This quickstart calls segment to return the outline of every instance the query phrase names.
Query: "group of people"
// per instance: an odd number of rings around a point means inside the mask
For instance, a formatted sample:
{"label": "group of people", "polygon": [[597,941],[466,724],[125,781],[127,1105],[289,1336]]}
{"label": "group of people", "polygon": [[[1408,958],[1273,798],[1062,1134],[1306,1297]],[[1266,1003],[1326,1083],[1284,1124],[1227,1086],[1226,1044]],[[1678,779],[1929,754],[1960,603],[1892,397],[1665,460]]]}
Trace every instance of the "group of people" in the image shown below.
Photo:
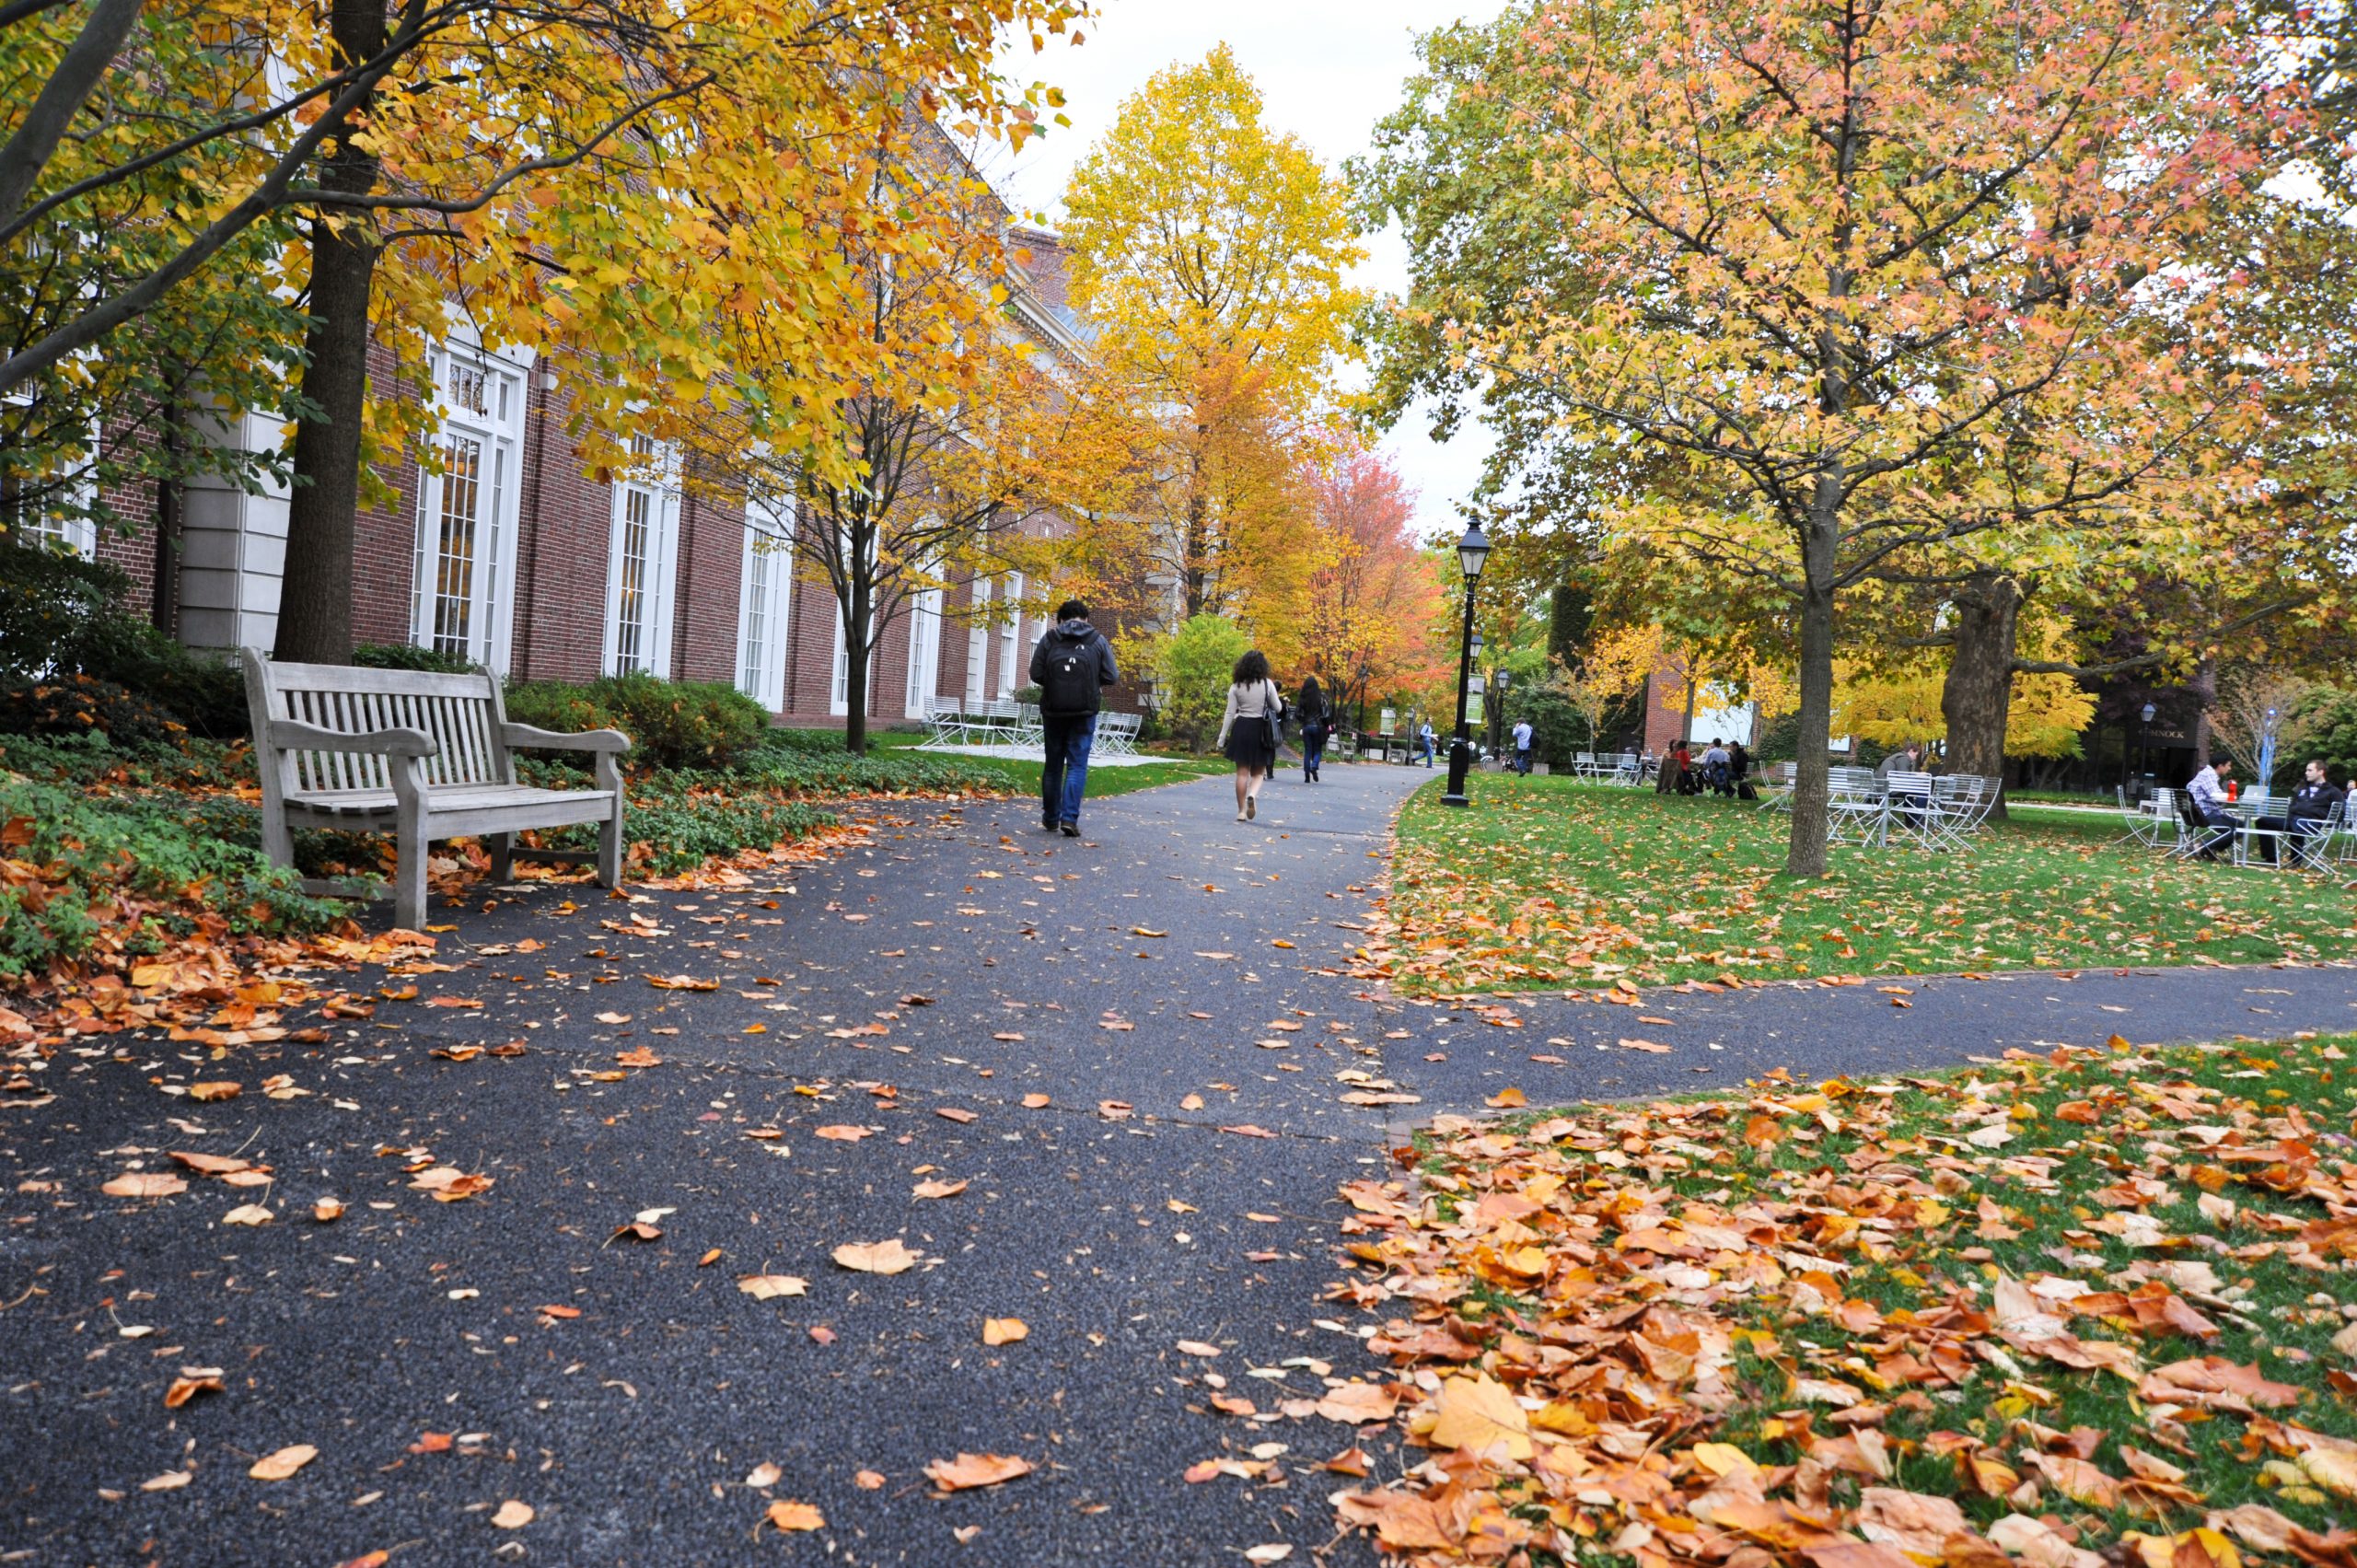
{"label": "group of people", "polygon": [[[2357,819],[2357,778],[2343,784],[2333,782],[2323,761],[2311,759],[2305,766],[2303,780],[2276,814],[2257,816],[2249,825],[2263,831],[2259,840],[2263,857],[2271,865],[2276,861],[2279,837],[2310,838],[2323,830],[2331,819],[2335,803],[2346,801],[2343,817]],[[2187,786],[2190,812],[2206,827],[2221,830],[2200,843],[2194,852],[2202,859],[2214,861],[2222,858],[2243,826],[2242,819],[2232,809],[2234,764],[2230,758],[2217,758],[2196,772]]]}
{"label": "group of people", "polygon": [[1749,778],[1753,760],[1741,739],[1730,743],[1714,737],[1697,760],[1688,740],[1678,740],[1660,761],[1655,781],[1657,793],[1699,796],[1707,792],[1733,798],[1758,798]]}

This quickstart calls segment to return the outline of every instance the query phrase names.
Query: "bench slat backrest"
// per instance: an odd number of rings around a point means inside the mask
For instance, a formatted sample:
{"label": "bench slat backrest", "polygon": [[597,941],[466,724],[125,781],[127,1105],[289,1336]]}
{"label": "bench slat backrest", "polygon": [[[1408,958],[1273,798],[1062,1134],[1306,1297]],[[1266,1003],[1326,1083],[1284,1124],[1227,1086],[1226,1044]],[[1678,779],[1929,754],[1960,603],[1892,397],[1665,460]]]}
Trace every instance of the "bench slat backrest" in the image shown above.
{"label": "bench slat backrest", "polygon": [[423,764],[429,785],[514,784],[513,759],[500,738],[505,708],[495,675],[462,675],[275,662],[257,657],[248,660],[250,703],[257,707],[258,751],[264,768],[275,772],[276,795],[385,791],[391,788],[385,758],[344,753],[292,749],[273,755],[259,742],[261,718],[294,720],[341,734],[362,734],[388,728],[412,728],[431,736],[440,749]]}

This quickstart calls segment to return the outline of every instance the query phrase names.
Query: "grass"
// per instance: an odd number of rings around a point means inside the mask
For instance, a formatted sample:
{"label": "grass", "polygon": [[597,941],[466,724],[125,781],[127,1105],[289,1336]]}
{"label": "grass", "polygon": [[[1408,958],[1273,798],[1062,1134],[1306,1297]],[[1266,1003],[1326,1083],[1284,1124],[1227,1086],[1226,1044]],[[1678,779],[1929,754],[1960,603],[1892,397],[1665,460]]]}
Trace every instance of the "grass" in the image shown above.
{"label": "grass", "polygon": [[[1091,766],[1087,775],[1086,796],[1093,800],[1198,778],[1225,774],[1232,771],[1231,763],[1216,758],[1175,757],[1126,767]],[[1039,761],[1001,758],[956,756],[955,761],[993,772],[1005,781],[1004,786],[1012,793],[1036,795],[1039,788],[1043,763]],[[872,747],[906,751],[921,746],[926,738],[921,734],[891,733],[871,736]]]}
{"label": "grass", "polygon": [[1582,985],[1671,983],[1730,973],[1744,979],[2259,961],[2340,956],[2357,919],[2357,896],[2328,878],[2178,862],[2116,842],[2119,827],[2110,816],[2022,807],[2009,822],[1990,824],[1974,852],[1933,854],[1896,843],[1879,852],[1836,845],[1826,878],[1804,883],[1782,876],[1788,819],[1714,797],[1669,797],[1555,778],[1474,774],[1470,810],[1443,807],[1438,787],[1420,789],[1402,812],[1391,896],[1394,979],[1424,993]]}
{"label": "grass", "polygon": [[[1684,1257],[1727,1284],[1676,1299],[1690,1331],[1701,1310],[1713,1313],[1736,1347],[1724,1399],[1709,1401],[1708,1425],[1678,1440],[1730,1444],[1760,1467],[1839,1463],[1833,1424],[1794,1409],[1827,1401],[1811,1379],[1846,1385],[1877,1408],[1889,1473],[1856,1482],[1952,1498],[1983,1529],[2016,1508],[2003,1494],[2027,1478],[2044,1493],[2022,1511],[2068,1516],[2092,1549],[2128,1531],[2184,1530],[2212,1511],[2262,1504],[2315,1530],[2343,1523],[2356,1481],[2329,1466],[2304,1468],[2279,1421],[2333,1440],[2357,1441],[2348,1368],[2357,1227],[2343,1216],[2357,1105],[2357,1037],[2028,1055],[1903,1083],[1758,1084],[1740,1096],[1518,1114],[1502,1123],[1420,1136],[1421,1169],[1438,1234],[1382,1260],[1428,1277],[1419,1297],[1446,1302],[1455,1283],[1460,1317],[1509,1329],[1498,1353],[1535,1342],[1609,1346],[1616,1338],[1564,1337],[1555,1319],[1585,1316],[1619,1326],[1660,1291],[1643,1252],[1683,1225],[1737,1225],[1765,1252],[1783,1226],[1782,1274],[1705,1240]],[[1492,1193],[1539,1198],[1510,1209],[1540,1236],[1577,1232],[1592,1256],[1638,1255],[1621,1272],[1550,1273],[1542,1290],[1503,1274],[1475,1200]],[[2210,1356],[2293,1390],[2261,1418],[2194,1410],[2169,1420],[2139,1382],[2154,1367]],[[2019,1317],[2026,1304],[2061,1321],[2068,1355]],[[2034,1469],[2038,1450],[2073,1453],[2098,1472]],[[2154,1456],[2184,1472],[2162,1488],[2149,1485]],[[1834,1260],[1833,1272],[1810,1272],[1803,1251]],[[1837,1479],[1832,1502],[1854,1504],[1853,1481]],[[1960,1450],[1999,1465],[1975,1478]]]}

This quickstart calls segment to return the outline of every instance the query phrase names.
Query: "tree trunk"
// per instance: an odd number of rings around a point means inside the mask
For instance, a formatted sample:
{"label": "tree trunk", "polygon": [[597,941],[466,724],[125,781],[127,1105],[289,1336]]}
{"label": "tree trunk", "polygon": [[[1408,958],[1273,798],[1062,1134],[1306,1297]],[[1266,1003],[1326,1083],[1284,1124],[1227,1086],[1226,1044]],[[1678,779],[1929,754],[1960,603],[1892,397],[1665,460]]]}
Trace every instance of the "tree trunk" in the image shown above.
{"label": "tree trunk", "polygon": [[853,754],[865,754],[867,749],[868,668],[868,631],[873,597],[872,575],[864,567],[866,558],[864,548],[853,552],[848,577],[849,592],[845,605],[846,714],[845,749]]}
{"label": "tree trunk", "polygon": [[1695,677],[1695,660],[1690,653],[1686,661],[1686,698],[1678,738],[1690,747],[1693,739],[1692,730],[1693,717],[1697,703],[1699,681]]}
{"label": "tree trunk", "polygon": [[2213,656],[2205,654],[2199,663],[2187,689],[2193,697],[2194,721],[2192,726],[2191,743],[2195,753],[2194,764],[2197,771],[2212,764],[2210,714],[2216,705],[2216,664]]}
{"label": "tree trunk", "polygon": [[[277,658],[308,662],[347,664],[352,653],[351,597],[368,338],[368,309],[378,248],[370,221],[355,215],[339,228],[317,214],[312,219],[309,310],[302,393],[315,412],[297,423],[294,442],[286,548],[275,645]],[[339,65],[368,59],[382,49],[387,32],[383,0],[332,0],[330,23]],[[366,193],[377,181],[377,161],[351,137],[338,135],[326,160],[320,184],[334,192]],[[353,122],[365,124],[368,102],[356,107]]]}
{"label": "tree trunk", "polygon": [[1991,816],[2003,816],[2004,750],[2020,612],[2026,597],[2018,580],[2004,574],[1988,573],[1978,575],[1953,601],[1956,620],[1951,663],[1943,689],[1942,710],[1946,727],[1948,770],[1998,780],[2001,793]]}
{"label": "tree trunk", "polygon": [[1803,590],[1799,606],[1797,763],[1786,872],[1795,877],[1821,877],[1827,866],[1830,708],[1833,690],[1834,574],[1840,488],[1837,475],[1820,475],[1802,542]]}

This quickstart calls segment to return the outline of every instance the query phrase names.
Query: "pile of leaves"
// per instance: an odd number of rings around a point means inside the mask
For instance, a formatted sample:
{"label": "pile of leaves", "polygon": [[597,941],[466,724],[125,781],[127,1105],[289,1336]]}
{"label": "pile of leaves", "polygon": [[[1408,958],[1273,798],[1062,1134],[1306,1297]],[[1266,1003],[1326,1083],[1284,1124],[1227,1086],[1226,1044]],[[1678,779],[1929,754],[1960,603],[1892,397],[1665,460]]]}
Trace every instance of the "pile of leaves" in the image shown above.
{"label": "pile of leaves", "polygon": [[1395,1361],[1399,1426],[1422,1459],[1389,1485],[1335,1495],[1341,1520],[1416,1563],[1558,1564],[1609,1557],[1653,1568],[2234,1568],[2247,1556],[2341,1568],[2357,1564],[2357,1075],[2347,1041],[2141,1051],[2115,1039],[2107,1051],[2017,1056],[1945,1079],[1760,1086],[1741,1098],[1575,1110],[1483,1125],[1450,1116],[1402,1156],[1416,1181],[1351,1183],[1348,1252],[1366,1268],[1334,1295],[1388,1317],[1367,1343]]}
{"label": "pile of leaves", "polygon": [[2311,959],[2340,956],[2357,915],[2357,895],[2329,883],[2302,884],[2293,899],[2275,875],[2186,863],[2115,844],[2117,824],[2099,815],[2057,826],[2023,822],[1989,825],[1970,854],[1836,847],[1829,877],[1805,885],[1783,877],[1784,820],[1744,804],[1584,785],[1566,779],[1475,775],[1473,810],[1446,810],[1427,789],[1402,812],[1394,873],[1368,965],[1410,991],[1429,993],[1621,982],[1647,985],[1734,975],[1745,980],[1850,974]]}

